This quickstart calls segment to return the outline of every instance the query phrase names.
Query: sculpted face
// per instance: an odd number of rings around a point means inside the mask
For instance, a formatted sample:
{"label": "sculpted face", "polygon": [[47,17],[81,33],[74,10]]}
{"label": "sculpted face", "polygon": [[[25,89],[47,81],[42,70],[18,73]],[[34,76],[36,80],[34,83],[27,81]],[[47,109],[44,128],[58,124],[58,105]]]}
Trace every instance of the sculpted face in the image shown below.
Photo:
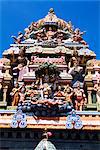
{"label": "sculpted face", "polygon": [[80,89],[80,83],[77,83],[77,89]]}
{"label": "sculpted face", "polygon": [[67,88],[66,91],[68,94],[71,93],[71,89],[69,88]]}
{"label": "sculpted face", "polygon": [[17,82],[15,85],[15,88],[18,88],[19,86],[19,84]]}

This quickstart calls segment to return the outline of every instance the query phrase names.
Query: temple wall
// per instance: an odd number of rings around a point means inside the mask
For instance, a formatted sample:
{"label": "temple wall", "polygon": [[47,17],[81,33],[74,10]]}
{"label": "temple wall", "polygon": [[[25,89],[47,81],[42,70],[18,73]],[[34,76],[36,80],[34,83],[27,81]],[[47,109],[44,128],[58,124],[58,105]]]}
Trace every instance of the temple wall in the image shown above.
{"label": "temple wall", "polygon": [[[80,132],[76,130],[56,130],[54,131],[50,131],[54,134],[53,135],[50,139],[50,141],[54,144],[57,149],[58,150],[95,150],[93,149],[98,150],[100,149],[100,131],[80,131]],[[0,150],[34,150],[34,149],[36,146],[41,140],[41,138],[42,130],[38,129],[39,130],[33,130],[33,131],[29,129],[1,129],[0,132]]]}

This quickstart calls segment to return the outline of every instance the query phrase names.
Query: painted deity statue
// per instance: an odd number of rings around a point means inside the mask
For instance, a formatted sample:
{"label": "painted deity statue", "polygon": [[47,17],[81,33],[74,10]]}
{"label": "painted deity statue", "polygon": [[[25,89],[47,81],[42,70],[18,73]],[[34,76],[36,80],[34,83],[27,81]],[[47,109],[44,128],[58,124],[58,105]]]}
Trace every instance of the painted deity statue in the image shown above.
{"label": "painted deity statue", "polygon": [[83,111],[81,110],[83,110],[83,106],[86,104],[87,100],[83,89],[80,88],[80,83],[77,83],[77,88],[74,88],[75,104],[76,111],[77,110]]}
{"label": "painted deity statue", "polygon": [[72,65],[72,68],[71,66],[68,72],[68,73],[72,75],[73,79],[72,81],[72,85],[76,82],[78,81],[83,82],[83,78],[82,74],[83,72],[83,68],[79,66],[79,63],[77,59],[78,58],[72,57],[72,64],[70,66]]}
{"label": "painted deity statue", "polygon": [[20,98],[19,91],[20,88],[18,83],[16,83],[14,88],[13,88],[11,93],[10,94],[12,97],[13,102],[12,100],[12,106],[17,106],[19,102]]}
{"label": "painted deity statue", "polygon": [[52,27],[49,27],[48,31],[46,32],[46,36],[48,40],[51,40],[53,37],[55,33],[52,29]]}
{"label": "painted deity statue", "polygon": [[69,85],[70,84],[67,84],[64,90],[65,96],[66,103],[67,102],[70,104],[72,104],[72,100],[73,90]]}
{"label": "painted deity statue", "polygon": [[76,28],[74,32],[73,39],[73,41],[78,42],[82,44],[87,45],[87,43],[83,40],[82,35],[86,32],[81,32],[80,29]]}

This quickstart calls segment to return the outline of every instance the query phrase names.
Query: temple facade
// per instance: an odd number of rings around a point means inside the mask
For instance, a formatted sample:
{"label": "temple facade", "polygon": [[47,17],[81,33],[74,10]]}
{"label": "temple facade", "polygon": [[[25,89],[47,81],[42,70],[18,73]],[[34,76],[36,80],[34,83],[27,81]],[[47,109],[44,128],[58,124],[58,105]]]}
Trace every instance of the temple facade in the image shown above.
{"label": "temple facade", "polygon": [[1,136],[0,147],[1,150],[39,150],[69,150],[89,150],[100,149],[100,79],[100,60],[96,60],[96,55],[89,47],[88,43],[81,37],[86,33],[78,28],[75,29],[71,21],[67,22],[57,17],[52,7],[44,18],[30,24],[23,32],[19,32],[17,36],[12,36],[14,43],[10,45],[9,49],[5,50],[3,53],[3,57],[0,61],[0,131],[1,129],[0,138]]}

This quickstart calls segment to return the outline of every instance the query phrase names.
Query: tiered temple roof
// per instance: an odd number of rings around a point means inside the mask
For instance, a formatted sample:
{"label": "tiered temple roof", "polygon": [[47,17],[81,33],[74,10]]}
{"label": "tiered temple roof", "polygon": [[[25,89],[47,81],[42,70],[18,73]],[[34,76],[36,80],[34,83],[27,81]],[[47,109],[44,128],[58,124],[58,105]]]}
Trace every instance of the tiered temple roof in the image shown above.
{"label": "tiered temple roof", "polygon": [[[27,121],[28,128],[37,128],[41,125],[41,128],[48,128],[65,129],[66,115],[70,114],[73,109],[80,115],[83,122],[83,129],[100,129],[100,123],[96,120],[100,119],[100,80],[100,61],[96,59],[96,55],[93,51],[89,49],[89,45],[87,43],[81,36],[86,32],[81,32],[79,28],[74,29],[71,21],[67,22],[57,17],[52,7],[44,18],[32,23],[25,29],[23,33],[19,32],[18,37],[12,36],[15,42],[9,46],[11,47],[3,52],[3,57],[0,61],[0,106],[2,109],[0,110],[1,118],[0,127],[10,128],[12,114],[18,110],[22,110],[22,112],[26,113],[28,122]],[[36,123],[34,117],[40,117],[41,120],[47,120],[47,125],[45,121],[40,125]],[[7,123],[4,122],[5,116],[8,112],[11,116],[7,116]],[[87,121],[87,114],[88,116],[91,110],[90,120]],[[97,121],[90,125],[89,122],[92,122],[92,118]],[[58,117],[59,123],[57,124],[56,120]],[[98,116],[94,119],[92,115]],[[51,119],[54,124],[51,124]],[[31,121],[33,118],[33,124]]]}

